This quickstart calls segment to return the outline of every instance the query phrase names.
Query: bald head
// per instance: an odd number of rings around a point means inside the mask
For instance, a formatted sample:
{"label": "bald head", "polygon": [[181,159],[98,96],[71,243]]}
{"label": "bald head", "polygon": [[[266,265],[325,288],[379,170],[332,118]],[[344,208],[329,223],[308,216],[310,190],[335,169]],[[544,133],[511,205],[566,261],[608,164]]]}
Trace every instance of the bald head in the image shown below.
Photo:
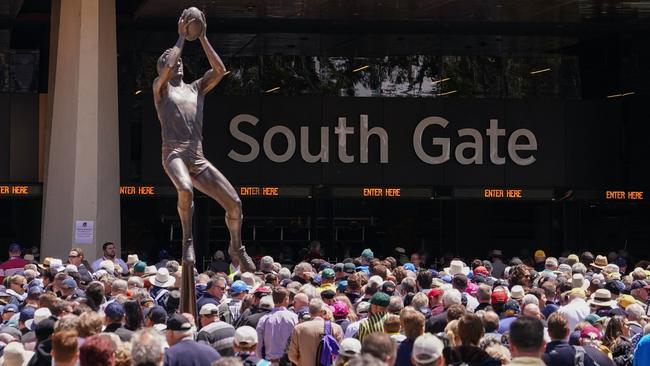
{"label": "bald head", "polygon": [[524,316],[535,317],[535,318],[542,319],[543,317],[540,310],[539,306],[535,304],[532,303],[528,303],[524,308],[522,312],[523,317]]}

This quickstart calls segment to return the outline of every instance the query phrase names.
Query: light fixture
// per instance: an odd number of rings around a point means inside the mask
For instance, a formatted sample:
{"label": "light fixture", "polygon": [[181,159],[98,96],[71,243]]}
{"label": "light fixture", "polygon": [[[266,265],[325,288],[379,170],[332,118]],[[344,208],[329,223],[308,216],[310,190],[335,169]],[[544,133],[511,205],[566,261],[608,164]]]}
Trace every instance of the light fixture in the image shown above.
{"label": "light fixture", "polygon": [[439,80],[432,81],[432,85],[434,85],[450,80],[450,79],[451,78],[447,77]]}
{"label": "light fixture", "polygon": [[536,70],[530,72],[530,76],[531,75],[547,72],[551,70],[550,68],[546,68],[542,69]]}
{"label": "light fixture", "polygon": [[137,95],[142,93],[142,90],[136,90],[134,94]]}
{"label": "light fixture", "polygon": [[275,87],[271,89],[265,91],[265,93],[270,93],[276,91],[280,89],[279,85],[278,87]]}
{"label": "light fixture", "polygon": [[606,97],[609,99],[621,97],[632,95],[636,94],[634,93],[636,92],[623,92],[625,93],[621,93],[609,95]]}
{"label": "light fixture", "polygon": [[369,68],[369,65],[366,65],[359,67],[353,70],[352,72],[355,73],[366,69]]}
{"label": "light fixture", "polygon": [[458,91],[456,90],[453,90],[449,91],[437,94],[437,96],[444,96],[456,93]]}

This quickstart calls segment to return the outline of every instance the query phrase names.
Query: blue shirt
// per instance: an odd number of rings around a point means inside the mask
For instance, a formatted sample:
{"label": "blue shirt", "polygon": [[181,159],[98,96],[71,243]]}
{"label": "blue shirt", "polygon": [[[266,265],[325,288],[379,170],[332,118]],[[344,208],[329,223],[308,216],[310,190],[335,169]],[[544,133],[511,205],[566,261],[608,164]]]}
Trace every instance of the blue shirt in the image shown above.
{"label": "blue shirt", "polygon": [[164,360],[164,366],[201,366],[210,365],[221,357],[217,351],[211,347],[205,344],[197,342],[191,339],[183,339],[166,350]]}
{"label": "blue shirt", "polygon": [[414,342],[416,340],[407,338],[403,340],[399,346],[397,351],[395,365],[404,366],[409,366],[409,365],[413,366],[411,359]]}
{"label": "blue shirt", "polygon": [[500,319],[498,332],[501,334],[509,333],[509,328],[512,322],[513,322],[518,318],[516,317],[507,317],[507,318]]}
{"label": "blue shirt", "polygon": [[636,349],[634,353],[634,358],[633,365],[635,366],[650,365],[650,335],[644,335],[639,341],[637,345]]}

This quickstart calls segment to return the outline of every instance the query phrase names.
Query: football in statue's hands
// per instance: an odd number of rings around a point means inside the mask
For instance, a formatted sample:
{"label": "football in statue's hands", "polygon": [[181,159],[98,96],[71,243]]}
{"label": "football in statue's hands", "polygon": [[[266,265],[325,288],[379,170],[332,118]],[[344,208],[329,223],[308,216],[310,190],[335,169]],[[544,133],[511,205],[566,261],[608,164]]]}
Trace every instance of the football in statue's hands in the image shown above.
{"label": "football in statue's hands", "polygon": [[203,31],[204,23],[204,15],[200,10],[195,7],[191,7],[185,10],[185,22],[189,23],[186,38],[187,41],[194,41],[200,36]]}

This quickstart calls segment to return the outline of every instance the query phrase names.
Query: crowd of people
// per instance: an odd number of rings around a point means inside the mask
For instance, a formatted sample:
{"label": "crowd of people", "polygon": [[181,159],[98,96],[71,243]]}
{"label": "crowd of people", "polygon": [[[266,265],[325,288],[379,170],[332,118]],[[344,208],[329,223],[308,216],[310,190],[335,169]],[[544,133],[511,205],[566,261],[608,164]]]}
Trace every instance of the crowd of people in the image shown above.
{"label": "crowd of people", "polygon": [[452,258],[442,265],[425,266],[418,254],[408,257],[400,246],[382,260],[367,248],[357,257],[333,264],[323,259],[318,251],[312,251],[294,265],[281,264],[268,255],[256,258],[257,272],[239,272],[237,260],[229,262],[221,250],[202,274],[195,271],[197,314],[181,313],[179,288],[182,268],[176,260],[166,259],[152,265],[139,260],[138,254],[129,254],[125,263],[117,254],[114,243],[103,244],[103,256],[89,264],[81,248],[71,248],[67,260],[47,257],[37,262],[31,254],[22,255],[20,244],[9,244],[9,259],[0,265],[0,315],[0,365],[179,365],[288,365],[307,366],[356,365],[419,366],[448,365],[577,365],[650,365],[650,324],[648,318],[649,262],[642,261],[628,268],[625,252],[599,256],[588,252],[550,258],[540,249],[533,256],[504,259],[501,250],[492,250],[485,260]]}

